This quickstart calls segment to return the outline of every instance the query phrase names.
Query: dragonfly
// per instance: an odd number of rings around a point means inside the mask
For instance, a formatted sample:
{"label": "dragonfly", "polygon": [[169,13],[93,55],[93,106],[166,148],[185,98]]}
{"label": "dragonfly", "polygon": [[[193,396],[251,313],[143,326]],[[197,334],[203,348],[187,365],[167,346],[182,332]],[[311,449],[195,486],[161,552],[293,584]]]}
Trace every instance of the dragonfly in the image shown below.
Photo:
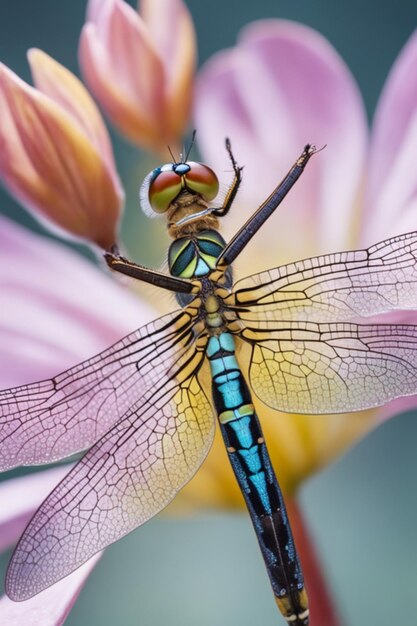
{"label": "dragonfly", "polygon": [[307,592],[284,501],[255,408],[254,397],[274,411],[316,414],[363,410],[417,392],[417,325],[366,322],[365,318],[392,310],[417,308],[417,232],[396,236],[366,249],[328,254],[284,265],[233,282],[233,263],[284,199],[318,149],[308,144],[280,183],[227,244],[219,232],[221,220],[232,210],[243,174],[234,157],[229,139],[225,141],[234,177],[222,202],[216,204],[220,184],[214,171],[205,164],[188,160],[189,155],[154,169],[141,184],[141,203],[146,211],[165,216],[172,241],[168,251],[169,274],[144,267],[124,257],[116,244],[103,255],[110,269],[176,294],[178,309],[138,329],[104,351],[53,378],[0,392],[0,469],[59,461],[81,451],[87,451],[41,505],[18,542],[6,572],[6,592],[13,601],[26,600],[69,574],[103,548],[122,537],[161,511],[193,476],[208,455],[218,421],[229,460],[245,500],[267,570],[278,609],[290,626],[307,626],[309,619]]}

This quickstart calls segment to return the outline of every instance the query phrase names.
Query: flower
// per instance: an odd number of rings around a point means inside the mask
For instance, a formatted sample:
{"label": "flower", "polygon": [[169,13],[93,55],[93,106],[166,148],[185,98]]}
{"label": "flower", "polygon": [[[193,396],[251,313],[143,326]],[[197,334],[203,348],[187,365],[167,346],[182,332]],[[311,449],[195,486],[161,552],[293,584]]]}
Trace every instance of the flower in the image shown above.
{"label": "flower", "polygon": [[123,194],[115,167],[111,146],[107,132],[98,110],[85,89],[76,77],[46,54],[33,48],[28,55],[36,88],[29,86],[4,65],[0,63],[0,114],[2,121],[0,129],[0,175],[9,190],[41,221],[46,218],[49,226],[58,227],[60,234],[64,233],[89,240],[106,249],[115,242],[117,225],[123,200]]}
{"label": "flower", "polygon": [[89,0],[86,22],[81,35],[79,54],[81,68],[88,85],[110,119],[122,134],[138,145],[165,154],[167,145],[175,150],[182,136],[189,119],[192,82],[195,64],[195,38],[192,20],[182,0],[142,0],[140,15],[122,0]]}
{"label": "flower", "polygon": [[[217,55],[202,72],[197,93],[196,116],[202,150],[219,173],[231,167],[223,159],[220,141],[226,135],[230,136],[237,159],[245,165],[245,188],[232,210],[227,234],[236,230],[236,219],[243,223],[246,212],[253,210],[276,183],[277,176],[292,162],[304,143],[311,138],[328,143],[328,148],[316,159],[286,202],[288,216],[276,215],[251,243],[237,265],[237,271],[244,275],[278,263],[288,259],[326,251],[374,241],[375,230],[367,231],[381,200],[378,190],[382,183],[395,185],[402,181],[396,168],[401,162],[416,105],[413,89],[404,89],[403,82],[413,85],[412,63],[417,45],[414,37],[396,63],[383,94],[372,137],[368,137],[362,103],[354,82],[343,63],[326,41],[313,31],[292,23],[269,21],[249,27],[235,50]],[[263,421],[272,458],[279,459],[280,475],[285,491],[292,496],[303,478],[333,458],[380,420],[395,413],[406,404],[398,401],[383,409],[347,416],[266,416]],[[42,256],[39,260],[48,297],[38,298],[42,284],[34,285],[18,272],[4,277],[14,291],[16,281],[28,305],[38,305],[41,312],[46,302],[57,315],[51,313],[51,324],[54,332],[62,311],[68,315],[68,320],[85,328],[95,338],[97,322],[105,318],[104,332],[115,333],[131,305],[118,299],[118,308],[110,314],[94,297],[96,278],[90,284],[87,270],[85,280],[91,308],[88,315],[78,309],[78,293],[71,288],[71,275],[78,282],[73,263],[63,264],[68,270],[68,282],[55,301],[55,281],[62,281],[60,269],[49,283],[61,256],[57,243],[48,263]],[[179,503],[240,505],[241,500],[231,475],[216,447],[195,478],[179,495]],[[47,366],[52,374],[62,368],[67,355],[58,349],[63,333],[52,332],[48,345],[38,322],[30,363],[37,363],[48,349],[52,357]],[[4,347],[16,354],[27,350],[28,328],[15,312],[14,342]],[[32,249],[32,236],[17,234],[7,227],[3,232],[10,232],[9,260],[15,249],[20,255]],[[389,206],[389,214],[379,215],[377,222],[382,237],[393,234],[394,206]],[[413,170],[408,172],[408,194],[402,194],[402,216],[408,215],[413,203]],[[72,343],[71,363],[86,356],[87,348],[83,342]],[[380,151],[391,150],[389,158],[385,158],[384,178],[380,178],[372,163],[381,158]],[[24,380],[32,380],[39,376],[27,369]],[[398,107],[403,116],[394,121],[392,110]],[[365,163],[374,176],[364,181]],[[35,259],[26,262],[37,277]],[[71,306],[67,306],[67,294],[74,294]],[[108,302],[114,302],[109,283]],[[279,229],[273,229],[277,219],[281,219]],[[285,58],[285,65],[278,64],[280,58]],[[16,385],[20,374],[16,366]],[[377,131],[387,127],[392,132]]]}

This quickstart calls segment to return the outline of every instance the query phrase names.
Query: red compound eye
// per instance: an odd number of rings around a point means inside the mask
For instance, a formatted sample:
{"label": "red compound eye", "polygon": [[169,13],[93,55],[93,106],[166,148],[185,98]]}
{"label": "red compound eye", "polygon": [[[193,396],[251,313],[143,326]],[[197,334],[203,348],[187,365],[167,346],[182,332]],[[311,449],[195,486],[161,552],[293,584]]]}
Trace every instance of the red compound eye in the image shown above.
{"label": "red compound eye", "polygon": [[183,187],[181,178],[182,177],[172,170],[170,171],[160,171],[150,183],[148,195],[150,204],[153,210],[157,213],[164,213],[169,207],[169,206],[178,195]]}
{"label": "red compound eye", "polygon": [[190,169],[185,175],[185,182],[187,189],[188,189],[202,196],[207,201],[213,200],[217,195],[219,188],[219,182],[217,177],[213,170],[207,166],[203,164],[195,162],[187,162],[186,165],[188,165]]}

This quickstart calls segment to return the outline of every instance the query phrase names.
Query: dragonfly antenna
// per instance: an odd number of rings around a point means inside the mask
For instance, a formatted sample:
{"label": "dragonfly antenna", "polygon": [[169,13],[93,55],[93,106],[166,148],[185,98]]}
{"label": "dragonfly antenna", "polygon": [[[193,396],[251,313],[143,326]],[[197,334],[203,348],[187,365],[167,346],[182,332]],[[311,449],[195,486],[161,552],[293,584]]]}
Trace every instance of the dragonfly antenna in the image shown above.
{"label": "dragonfly antenna", "polygon": [[196,129],[194,129],[192,135],[191,141],[187,152],[184,161],[186,162],[188,159],[190,153],[195,141],[196,131],[197,133]]}
{"label": "dragonfly antenna", "polygon": [[173,154],[173,153],[170,146],[168,144],[167,148],[171,157],[173,162],[176,163],[177,161],[174,155]]}

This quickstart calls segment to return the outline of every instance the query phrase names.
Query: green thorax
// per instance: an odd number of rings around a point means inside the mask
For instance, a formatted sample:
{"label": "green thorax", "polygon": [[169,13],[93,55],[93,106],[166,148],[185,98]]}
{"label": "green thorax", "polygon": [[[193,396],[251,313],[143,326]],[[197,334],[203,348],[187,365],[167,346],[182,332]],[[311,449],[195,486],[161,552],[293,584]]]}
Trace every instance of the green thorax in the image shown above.
{"label": "green thorax", "polygon": [[168,254],[168,262],[171,275],[183,278],[192,278],[205,276],[215,269],[217,259],[225,246],[225,241],[217,231],[213,230],[204,230],[191,235],[177,239],[171,244]]}

